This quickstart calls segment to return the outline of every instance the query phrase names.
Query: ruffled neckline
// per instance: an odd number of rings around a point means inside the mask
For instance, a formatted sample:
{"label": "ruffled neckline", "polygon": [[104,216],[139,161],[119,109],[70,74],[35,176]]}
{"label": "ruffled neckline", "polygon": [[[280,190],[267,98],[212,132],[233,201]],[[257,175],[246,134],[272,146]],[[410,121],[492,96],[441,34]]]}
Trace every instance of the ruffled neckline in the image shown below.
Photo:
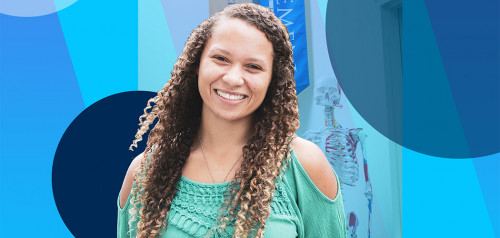
{"label": "ruffled neckline", "polygon": [[[217,219],[220,215],[219,209],[225,200],[226,192],[229,187],[236,182],[208,183],[204,183],[195,181],[183,176],[182,176],[177,185],[177,194],[172,203],[169,216],[169,222],[176,227],[192,236],[198,237],[202,237],[208,232],[213,231]],[[296,219],[294,212],[289,199],[282,184],[279,184],[276,189],[274,198],[271,204],[271,212],[276,215],[286,216],[292,219]],[[234,231],[232,225],[230,225],[220,233],[218,231],[216,237],[230,237]]]}

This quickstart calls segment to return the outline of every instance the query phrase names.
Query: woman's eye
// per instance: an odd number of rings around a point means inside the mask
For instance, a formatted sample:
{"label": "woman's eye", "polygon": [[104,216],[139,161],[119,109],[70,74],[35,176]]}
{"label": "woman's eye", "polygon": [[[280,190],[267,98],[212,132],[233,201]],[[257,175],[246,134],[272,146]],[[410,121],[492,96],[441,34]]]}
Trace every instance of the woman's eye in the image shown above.
{"label": "woman's eye", "polygon": [[227,61],[226,58],[225,58],[221,56],[214,56],[213,58],[217,60],[226,62]]}
{"label": "woman's eye", "polygon": [[262,68],[260,66],[256,65],[250,65],[248,66],[252,69],[258,70],[262,70]]}

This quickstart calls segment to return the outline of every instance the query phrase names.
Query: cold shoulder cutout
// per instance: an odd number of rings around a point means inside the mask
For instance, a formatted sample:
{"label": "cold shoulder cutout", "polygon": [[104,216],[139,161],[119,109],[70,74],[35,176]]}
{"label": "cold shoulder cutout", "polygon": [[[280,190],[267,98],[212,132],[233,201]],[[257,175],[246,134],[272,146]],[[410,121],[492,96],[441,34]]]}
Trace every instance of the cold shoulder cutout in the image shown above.
{"label": "cold shoulder cutout", "polygon": [[321,191],[323,195],[331,199],[335,198],[338,191],[338,186],[337,179],[333,170],[327,159],[320,148],[315,144],[309,141],[299,137],[295,137],[291,143],[291,147],[295,153],[306,173],[316,187]]}
{"label": "cold shoulder cutout", "polygon": [[120,192],[119,204],[119,208],[123,208],[125,205],[127,201],[133,185],[135,172],[139,169],[142,160],[144,157],[142,152],[141,154],[134,158],[129,167],[125,176]]}

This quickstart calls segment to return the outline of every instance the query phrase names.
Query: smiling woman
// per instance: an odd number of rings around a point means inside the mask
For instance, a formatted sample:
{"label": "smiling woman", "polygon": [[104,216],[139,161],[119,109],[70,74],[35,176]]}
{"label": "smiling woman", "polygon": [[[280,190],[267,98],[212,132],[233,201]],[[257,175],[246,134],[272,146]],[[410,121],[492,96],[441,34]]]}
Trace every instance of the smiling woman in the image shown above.
{"label": "smiling woman", "polygon": [[230,6],[201,23],[192,33],[172,72],[172,77],[156,97],[149,101],[144,115],[140,117],[140,128],[131,147],[136,146],[153,121],[159,119],[150,133],[145,151],[132,162],[126,175],[118,200],[118,237],[341,237],[345,237],[345,223],[342,199],[335,174],[320,149],[312,143],[293,135],[299,126],[297,97],[295,89],[292,50],[287,29],[269,9],[253,4],[244,4]]}

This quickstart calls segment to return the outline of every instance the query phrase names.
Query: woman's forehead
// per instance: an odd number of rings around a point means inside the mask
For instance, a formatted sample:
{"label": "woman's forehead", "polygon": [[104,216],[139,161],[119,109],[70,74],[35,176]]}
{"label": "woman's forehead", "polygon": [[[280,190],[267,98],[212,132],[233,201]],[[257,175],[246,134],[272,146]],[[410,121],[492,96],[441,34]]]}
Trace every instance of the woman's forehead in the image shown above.
{"label": "woman's forehead", "polygon": [[250,29],[257,31],[263,34],[265,34],[255,26],[252,24],[239,18],[226,16],[221,16],[216,20],[212,30],[212,33],[219,31],[219,32],[224,30],[227,29],[231,29],[231,27]]}
{"label": "woman's forehead", "polygon": [[235,18],[229,18],[221,18],[212,30],[211,36],[206,45],[206,50],[231,51],[230,52],[235,50],[244,52],[249,51],[258,52],[263,54],[273,56],[273,45],[267,38],[265,34],[254,26],[242,20]]}

